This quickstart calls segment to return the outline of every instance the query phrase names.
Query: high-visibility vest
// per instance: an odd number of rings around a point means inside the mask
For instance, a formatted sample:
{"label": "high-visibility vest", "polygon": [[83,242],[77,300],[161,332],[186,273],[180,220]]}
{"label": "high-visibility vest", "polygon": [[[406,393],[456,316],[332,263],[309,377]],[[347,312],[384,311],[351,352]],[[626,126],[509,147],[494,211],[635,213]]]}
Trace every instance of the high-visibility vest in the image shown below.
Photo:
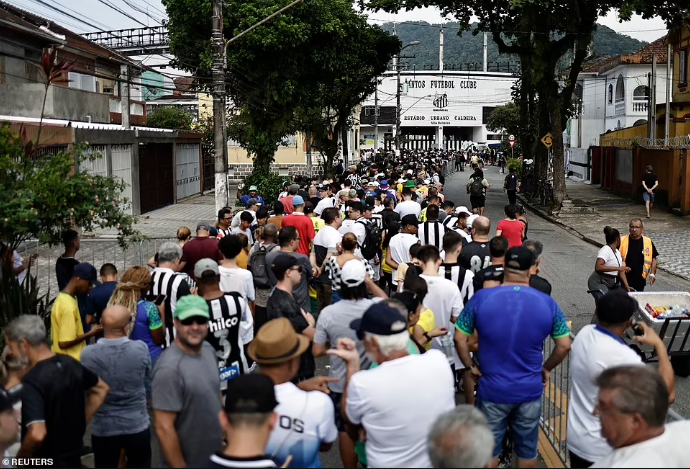
{"label": "high-visibility vest", "polygon": [[[642,276],[646,280],[651,272],[652,268],[653,250],[653,244],[651,239],[643,235],[643,248],[644,262]],[[620,251],[624,266],[626,265],[625,261],[627,256],[629,244],[629,236],[627,235],[621,238],[621,242]]]}

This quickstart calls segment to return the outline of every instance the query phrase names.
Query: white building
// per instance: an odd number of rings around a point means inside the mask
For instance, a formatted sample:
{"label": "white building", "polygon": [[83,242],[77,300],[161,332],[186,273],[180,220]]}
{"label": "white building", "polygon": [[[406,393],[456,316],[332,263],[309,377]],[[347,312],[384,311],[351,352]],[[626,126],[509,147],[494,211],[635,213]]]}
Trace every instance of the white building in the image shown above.
{"label": "white building", "polygon": [[[401,147],[411,149],[427,149],[431,148],[458,149],[465,140],[481,144],[499,143],[502,135],[489,132],[485,125],[490,114],[495,108],[511,101],[511,88],[517,79],[511,73],[464,71],[441,71],[413,72],[401,72]],[[383,77],[378,89],[379,120],[377,137],[374,124],[375,96],[370,96],[363,104],[360,122],[362,149],[374,148],[378,137],[378,148],[390,148],[395,136],[395,121],[397,76],[395,72],[386,72]]]}
{"label": "white building", "polygon": [[566,153],[570,158],[570,169],[576,177],[589,180],[590,156],[590,147],[599,145],[600,134],[624,128],[639,125],[647,125],[649,106],[648,76],[652,71],[653,55],[657,57],[657,76],[656,103],[665,103],[667,47],[665,35],[637,52],[627,55],[601,57],[584,63],[574,93],[582,100],[581,112],[569,121],[569,129],[564,134]]}

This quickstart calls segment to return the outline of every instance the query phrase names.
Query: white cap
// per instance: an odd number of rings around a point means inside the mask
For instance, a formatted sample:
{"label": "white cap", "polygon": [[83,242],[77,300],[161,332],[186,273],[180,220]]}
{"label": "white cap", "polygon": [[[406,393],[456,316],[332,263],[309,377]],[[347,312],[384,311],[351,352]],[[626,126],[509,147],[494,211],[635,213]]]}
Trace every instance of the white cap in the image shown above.
{"label": "white cap", "polygon": [[473,215],[472,214],[472,212],[465,206],[460,206],[455,209],[455,214],[465,214],[469,216]]}
{"label": "white cap", "polygon": [[354,287],[362,284],[364,281],[367,274],[363,261],[359,259],[351,259],[345,263],[341,269],[341,283],[350,287]]}
{"label": "white cap", "polygon": [[472,228],[472,225],[474,221],[478,218],[479,218],[479,215],[475,214],[473,214],[469,216],[467,220],[467,226],[468,228]]}
{"label": "white cap", "polygon": [[400,184],[404,183],[405,181],[405,179],[403,178],[399,178],[401,179],[398,179],[397,183]]}
{"label": "white cap", "polygon": [[411,169],[410,168],[407,172],[407,174],[414,174],[413,170]]}

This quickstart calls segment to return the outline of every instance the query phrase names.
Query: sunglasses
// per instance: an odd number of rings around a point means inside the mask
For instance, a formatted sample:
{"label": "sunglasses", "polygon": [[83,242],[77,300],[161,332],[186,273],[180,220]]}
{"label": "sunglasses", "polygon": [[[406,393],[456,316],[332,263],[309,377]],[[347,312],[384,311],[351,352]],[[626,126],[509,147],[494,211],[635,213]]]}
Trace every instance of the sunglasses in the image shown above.
{"label": "sunglasses", "polygon": [[291,270],[296,271],[300,273],[304,272],[303,271],[303,267],[301,265],[299,266],[295,266],[290,269]]}
{"label": "sunglasses", "polygon": [[187,318],[183,320],[180,320],[180,323],[185,326],[190,326],[194,324],[201,325],[207,325],[208,323],[208,319],[204,317],[200,316],[192,316],[194,317]]}

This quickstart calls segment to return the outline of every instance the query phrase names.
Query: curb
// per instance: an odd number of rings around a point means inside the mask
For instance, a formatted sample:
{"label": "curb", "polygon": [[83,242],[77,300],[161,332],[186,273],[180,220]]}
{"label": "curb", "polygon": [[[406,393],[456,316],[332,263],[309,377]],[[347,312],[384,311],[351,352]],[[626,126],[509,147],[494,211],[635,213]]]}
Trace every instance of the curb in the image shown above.
{"label": "curb", "polygon": [[[540,217],[550,222],[563,228],[582,240],[599,248],[603,247],[604,243],[593,239],[581,233],[574,228],[564,223],[553,216],[548,214],[545,210],[541,209],[527,201],[525,197],[520,194],[517,194],[517,198],[522,204],[524,206]],[[683,280],[687,281],[690,280],[674,272],[670,271],[659,265],[657,268],[666,273]]]}

